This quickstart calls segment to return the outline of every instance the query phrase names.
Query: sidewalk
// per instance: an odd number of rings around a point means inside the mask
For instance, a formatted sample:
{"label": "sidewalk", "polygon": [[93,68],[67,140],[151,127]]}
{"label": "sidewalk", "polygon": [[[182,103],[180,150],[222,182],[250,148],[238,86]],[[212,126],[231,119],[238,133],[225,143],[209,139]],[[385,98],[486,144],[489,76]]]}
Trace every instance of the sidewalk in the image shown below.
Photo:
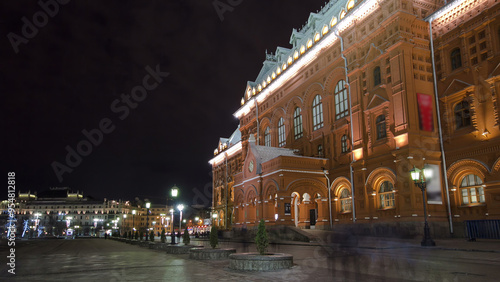
{"label": "sidewalk", "polygon": [[478,239],[474,242],[467,241],[466,239],[462,238],[435,239],[436,247],[424,247],[420,246],[421,238],[409,239],[404,239],[384,237],[359,236],[343,234],[340,235],[332,231],[318,230],[306,230],[315,239],[310,244],[341,246],[344,244],[347,247],[374,249],[414,248],[431,248],[445,250],[450,250],[476,252],[491,252],[500,253],[500,240],[486,239]]}

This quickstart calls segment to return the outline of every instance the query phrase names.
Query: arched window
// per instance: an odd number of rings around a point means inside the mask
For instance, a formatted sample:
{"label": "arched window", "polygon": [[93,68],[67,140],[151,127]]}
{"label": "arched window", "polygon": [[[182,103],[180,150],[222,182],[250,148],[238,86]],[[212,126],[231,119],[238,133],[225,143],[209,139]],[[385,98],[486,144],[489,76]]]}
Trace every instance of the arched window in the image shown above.
{"label": "arched window", "polygon": [[348,105],[347,94],[347,90],[345,86],[345,82],[344,80],[340,80],[337,84],[335,88],[335,101],[336,119],[339,119],[348,115],[348,110],[349,112]]}
{"label": "arched window", "polygon": [[478,175],[470,174],[465,176],[462,180],[460,187],[462,198],[462,204],[464,205],[484,203],[485,201],[484,189],[482,185],[484,183]]}
{"label": "arched window", "polygon": [[344,153],[348,152],[348,148],[347,137],[348,136],[344,135],[341,138],[341,152]]}
{"label": "arched window", "polygon": [[340,212],[344,212],[343,213],[352,211],[352,198],[349,190],[347,189],[343,189],[340,194]]}
{"label": "arched window", "polygon": [[322,106],[321,97],[320,95],[316,95],[313,102],[313,130],[316,130],[323,127],[323,110]]}
{"label": "arched window", "polygon": [[385,209],[390,208],[394,208],[395,206],[394,188],[392,183],[388,181],[384,181],[381,185],[379,190],[380,204],[380,208]]}
{"label": "arched window", "polygon": [[455,48],[451,53],[450,57],[451,61],[451,66],[452,70],[454,70],[460,68],[462,65],[461,59],[461,55],[460,48]]}
{"label": "arched window", "polygon": [[264,134],[264,138],[265,144],[263,145],[270,147],[271,145],[271,140],[270,129],[271,128],[267,127]]}
{"label": "arched window", "polygon": [[381,76],[380,67],[378,66],[374,68],[373,72],[374,86],[376,86],[380,84],[381,82]]}
{"label": "arched window", "polygon": [[285,134],[285,128],[284,119],[282,118],[281,117],[278,123],[278,135],[279,147],[283,147],[286,143]]}
{"label": "arched window", "polygon": [[294,115],[294,135],[296,140],[303,137],[303,132],[302,119],[301,110],[298,106],[295,110]]}
{"label": "arched window", "polygon": [[455,106],[454,111],[455,116],[456,128],[457,129],[471,125],[470,111],[470,107],[468,102],[464,101],[461,101]]}
{"label": "arched window", "polygon": [[379,115],[376,119],[377,141],[379,139],[385,138],[386,136],[386,127],[385,116],[383,115]]}

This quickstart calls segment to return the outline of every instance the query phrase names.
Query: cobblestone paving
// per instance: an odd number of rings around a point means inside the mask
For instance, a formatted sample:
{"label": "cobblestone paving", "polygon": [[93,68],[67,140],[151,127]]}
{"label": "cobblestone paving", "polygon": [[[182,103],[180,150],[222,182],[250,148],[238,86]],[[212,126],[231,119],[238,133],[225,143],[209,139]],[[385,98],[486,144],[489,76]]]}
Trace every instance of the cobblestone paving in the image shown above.
{"label": "cobblestone paving", "polygon": [[[290,253],[294,255],[294,265],[292,269],[273,272],[241,272],[228,269],[228,261],[202,261],[190,260],[187,255],[172,255],[160,250],[152,250],[115,241],[99,239],[78,239],[74,240],[38,240],[18,242],[16,249],[16,275],[7,274],[5,254],[7,250],[4,243],[0,247],[1,255],[0,281],[302,281],[311,279],[325,281],[495,281],[497,270],[500,265],[500,253],[486,253],[474,254],[417,248],[406,248],[375,250],[334,250],[319,246],[295,245],[270,245],[270,251]],[[255,247],[251,244],[230,243],[222,242],[220,247],[236,247],[238,252],[254,251]],[[475,254],[476,260],[470,260]]]}

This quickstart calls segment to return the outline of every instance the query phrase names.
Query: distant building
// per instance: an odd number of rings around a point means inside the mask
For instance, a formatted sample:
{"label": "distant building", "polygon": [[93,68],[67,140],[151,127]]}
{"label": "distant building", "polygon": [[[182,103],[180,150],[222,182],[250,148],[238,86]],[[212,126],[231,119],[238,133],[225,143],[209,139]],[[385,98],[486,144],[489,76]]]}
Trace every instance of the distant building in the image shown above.
{"label": "distant building", "polygon": [[239,108],[234,114],[240,121],[241,140],[232,145],[221,139],[212,161],[214,192],[213,209],[219,225],[239,229],[255,227],[260,219],[264,219],[267,225],[288,225],[303,228],[348,228],[364,234],[413,236],[421,233],[424,214],[422,192],[412,181],[409,171],[414,167],[428,169],[433,175],[427,175],[427,209],[432,232],[437,236],[463,235],[465,222],[469,220],[500,220],[500,121],[497,96],[500,90],[500,3],[492,0],[418,1],[341,0],[328,2],[318,13],[311,13],[302,29],[292,31],[289,48],[278,47],[274,53],[267,54],[262,68],[255,81],[248,82]]}
{"label": "distant building", "polygon": [[233,214],[234,192],[234,178],[235,174],[240,173],[243,165],[242,159],[243,157],[242,152],[241,133],[238,127],[229,138],[220,138],[218,146],[214,153],[214,157],[210,162],[212,166],[213,183],[212,204],[213,209],[212,214],[212,224],[220,228],[227,229],[231,229],[234,218]]}
{"label": "distant building", "polygon": [[19,193],[17,200],[18,206],[16,211],[18,218],[18,225],[23,224],[24,220],[28,220],[32,234],[35,229],[41,229],[44,233],[55,235],[63,235],[68,228],[74,229],[74,235],[89,236],[95,236],[104,231],[109,223],[118,218],[121,210],[122,203],[118,201],[101,201],[84,196],[80,191],[74,192],[67,187],[57,187],[38,193]]}

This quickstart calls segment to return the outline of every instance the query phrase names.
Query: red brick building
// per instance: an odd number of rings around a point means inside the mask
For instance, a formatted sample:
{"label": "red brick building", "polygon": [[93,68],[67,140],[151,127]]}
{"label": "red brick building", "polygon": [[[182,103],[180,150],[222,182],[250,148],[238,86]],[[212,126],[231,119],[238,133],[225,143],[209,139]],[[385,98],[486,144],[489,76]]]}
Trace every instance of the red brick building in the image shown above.
{"label": "red brick building", "polygon": [[427,175],[427,208],[431,230],[435,236],[462,235],[465,220],[500,220],[500,135],[497,94],[500,89],[500,4],[492,0],[480,1],[474,0],[452,1],[340,0],[328,2],[318,13],[312,13],[302,29],[292,31],[289,48],[278,47],[275,53],[267,54],[264,66],[254,82],[248,82],[240,108],[234,115],[240,120],[241,139],[233,144],[220,143],[211,162],[214,173],[214,209],[220,225],[229,228],[252,228],[263,218],[268,225],[294,225],[301,228],[354,228],[360,232],[378,235],[388,233],[410,236],[421,233],[424,218],[422,192],[411,180],[409,171],[414,167],[428,169],[433,175]]}

